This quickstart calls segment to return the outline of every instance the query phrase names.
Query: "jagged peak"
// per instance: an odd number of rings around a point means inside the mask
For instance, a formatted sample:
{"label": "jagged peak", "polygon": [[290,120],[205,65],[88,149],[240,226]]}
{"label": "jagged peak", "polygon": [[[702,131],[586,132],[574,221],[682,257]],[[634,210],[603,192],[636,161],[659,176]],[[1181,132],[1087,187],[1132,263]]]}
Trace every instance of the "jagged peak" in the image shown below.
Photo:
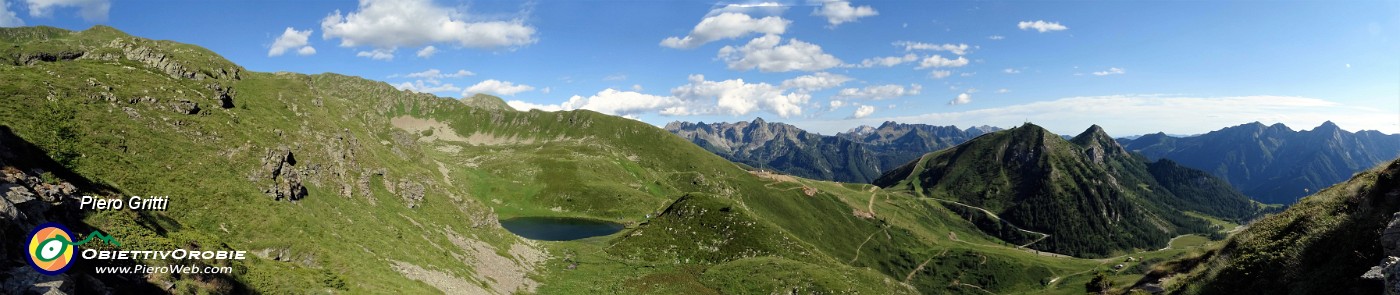
{"label": "jagged peak", "polygon": [[1090,148],[1098,147],[1103,149],[1109,154],[1123,154],[1126,152],[1119,143],[1105,132],[1101,126],[1095,124],[1086,129],[1085,131],[1071,139],[1070,142],[1083,147]]}
{"label": "jagged peak", "polygon": [[751,124],[762,124],[766,123],[766,121],[760,117],[756,117],[754,118],[756,119],[752,120]]}
{"label": "jagged peak", "polygon": [[1333,122],[1329,120],[1327,120],[1317,127],[1315,130],[1338,130],[1341,128]]}

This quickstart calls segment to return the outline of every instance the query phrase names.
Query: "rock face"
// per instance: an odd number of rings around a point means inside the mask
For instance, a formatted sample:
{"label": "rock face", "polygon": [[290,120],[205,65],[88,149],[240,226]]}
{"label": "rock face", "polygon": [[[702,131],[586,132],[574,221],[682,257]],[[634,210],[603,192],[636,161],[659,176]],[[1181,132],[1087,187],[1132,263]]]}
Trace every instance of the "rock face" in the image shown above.
{"label": "rock face", "polygon": [[1400,295],[1400,213],[1395,213],[1385,229],[1383,230],[1379,240],[1386,256],[1378,266],[1372,267],[1372,269],[1363,275],[1363,278],[1370,279],[1380,279],[1384,281],[1384,294],[1389,295]]}
{"label": "rock face", "polygon": [[263,191],[276,200],[282,200],[297,201],[307,196],[307,190],[302,184],[300,172],[295,169],[297,162],[294,155],[288,146],[281,146],[275,149],[271,149],[263,160],[262,171],[264,178],[272,180],[273,185]]}

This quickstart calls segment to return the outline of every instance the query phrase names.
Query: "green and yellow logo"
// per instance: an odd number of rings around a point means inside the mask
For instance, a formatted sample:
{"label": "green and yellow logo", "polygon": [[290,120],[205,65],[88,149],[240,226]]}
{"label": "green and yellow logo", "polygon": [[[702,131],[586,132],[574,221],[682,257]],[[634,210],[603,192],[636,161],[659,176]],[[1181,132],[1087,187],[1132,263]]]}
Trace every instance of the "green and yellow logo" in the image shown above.
{"label": "green and yellow logo", "polygon": [[56,275],[62,273],[72,266],[77,246],[85,244],[95,237],[114,246],[120,246],[119,242],[99,231],[94,231],[88,235],[86,239],[75,243],[70,230],[62,225],[50,222],[38,226],[30,233],[27,246],[28,252],[28,262],[38,272],[48,275]]}

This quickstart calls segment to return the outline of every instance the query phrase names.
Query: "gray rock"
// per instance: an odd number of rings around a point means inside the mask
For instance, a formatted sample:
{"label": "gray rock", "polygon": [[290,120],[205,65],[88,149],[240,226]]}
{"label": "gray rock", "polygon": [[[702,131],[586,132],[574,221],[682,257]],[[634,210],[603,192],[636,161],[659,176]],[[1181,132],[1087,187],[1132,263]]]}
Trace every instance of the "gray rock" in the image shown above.
{"label": "gray rock", "polygon": [[1396,212],[1392,217],[1387,226],[1382,233],[1379,240],[1386,256],[1400,256],[1400,212]]}
{"label": "gray rock", "polygon": [[192,102],[187,100],[180,100],[171,104],[172,108],[178,113],[190,115],[198,114],[201,110],[196,102]]}
{"label": "gray rock", "polygon": [[72,294],[74,290],[74,284],[71,278],[66,274],[60,274],[56,276],[51,276],[40,274],[34,271],[28,266],[19,266],[9,270],[6,274],[10,277],[0,287],[0,293],[7,294]]}

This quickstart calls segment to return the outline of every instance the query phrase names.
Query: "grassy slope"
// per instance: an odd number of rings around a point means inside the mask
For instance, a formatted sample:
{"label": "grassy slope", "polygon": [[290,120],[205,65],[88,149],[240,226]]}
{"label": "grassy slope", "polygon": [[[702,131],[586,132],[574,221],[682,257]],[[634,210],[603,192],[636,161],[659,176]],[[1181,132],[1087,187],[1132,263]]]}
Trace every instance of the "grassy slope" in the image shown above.
{"label": "grassy slope", "polygon": [[[540,247],[550,256],[529,277],[542,282],[539,293],[573,293],[582,290],[634,293],[879,290],[879,294],[910,291],[902,281],[924,293],[980,293],[973,286],[999,293],[1076,292],[1086,279],[1082,271],[1101,265],[1096,261],[1038,256],[1003,245],[934,202],[896,193],[867,191],[868,186],[801,180],[794,182],[761,179],[663,130],[636,121],[585,111],[549,113],[472,108],[453,100],[395,90],[387,84],[332,74],[312,75],[241,72],[241,79],[184,79],[128,59],[80,60],[0,66],[0,123],[53,152],[73,151],[76,172],[134,195],[171,195],[173,209],[139,216],[126,211],[90,214],[87,223],[116,235],[130,251],[181,247],[287,251],[289,261],[255,258],[235,263],[238,287],[268,293],[348,292],[353,293],[433,293],[435,287],[400,275],[393,262],[403,262],[462,279],[486,289],[493,279],[472,279],[492,271],[464,258],[475,252],[461,244],[479,242],[511,264],[529,264],[507,249]],[[627,249],[608,249],[629,242],[618,237],[637,231],[655,232],[660,222],[641,225],[647,213],[659,212],[686,193],[707,196],[700,208],[734,206],[734,219],[752,223],[753,244],[740,246],[771,250],[763,255],[709,255],[695,252],[667,260],[633,253],[659,253],[658,242]],[[117,38],[152,48],[192,69],[235,68],[212,53],[186,45],[137,39],[101,27],[83,32],[28,28],[0,30],[5,56],[60,51],[106,52],[104,45]],[[565,242],[530,243],[515,237],[494,224],[497,216],[577,216],[625,222],[631,229],[612,236]],[[296,203],[276,201],[260,192],[272,181],[255,177],[268,151],[284,145],[294,152],[310,195]],[[391,119],[404,116],[442,121],[468,142],[415,140],[427,134],[410,134],[391,125]],[[211,99],[210,83],[235,88],[234,108],[221,109]],[[415,207],[401,197],[403,181],[423,185],[426,197]],[[680,216],[670,222],[700,230],[728,221]],[[197,277],[151,278],[195,289],[215,289]],[[194,116],[173,112],[171,104],[180,100],[196,101],[204,110]],[[668,242],[682,248],[713,242],[677,232]],[[873,207],[876,219],[862,219],[851,213]],[[54,136],[53,129],[75,129],[76,137]],[[369,193],[358,187],[359,179],[368,179]],[[72,120],[53,120],[54,114],[71,114]],[[818,189],[812,197],[803,193],[803,185]],[[1054,290],[1043,287],[1058,276]],[[153,101],[128,102],[143,96]]]}
{"label": "grassy slope", "polygon": [[1168,287],[1186,294],[1374,294],[1380,291],[1377,282],[1361,280],[1360,275],[1379,262],[1383,256],[1379,236],[1394,212],[1400,211],[1400,204],[1394,197],[1400,189],[1400,161],[1393,161],[1377,168],[1357,174],[1349,180],[1302,199],[1299,203],[1281,213],[1256,221],[1207,255],[1175,263],[1196,266],[1174,271],[1185,273],[1169,280]]}

